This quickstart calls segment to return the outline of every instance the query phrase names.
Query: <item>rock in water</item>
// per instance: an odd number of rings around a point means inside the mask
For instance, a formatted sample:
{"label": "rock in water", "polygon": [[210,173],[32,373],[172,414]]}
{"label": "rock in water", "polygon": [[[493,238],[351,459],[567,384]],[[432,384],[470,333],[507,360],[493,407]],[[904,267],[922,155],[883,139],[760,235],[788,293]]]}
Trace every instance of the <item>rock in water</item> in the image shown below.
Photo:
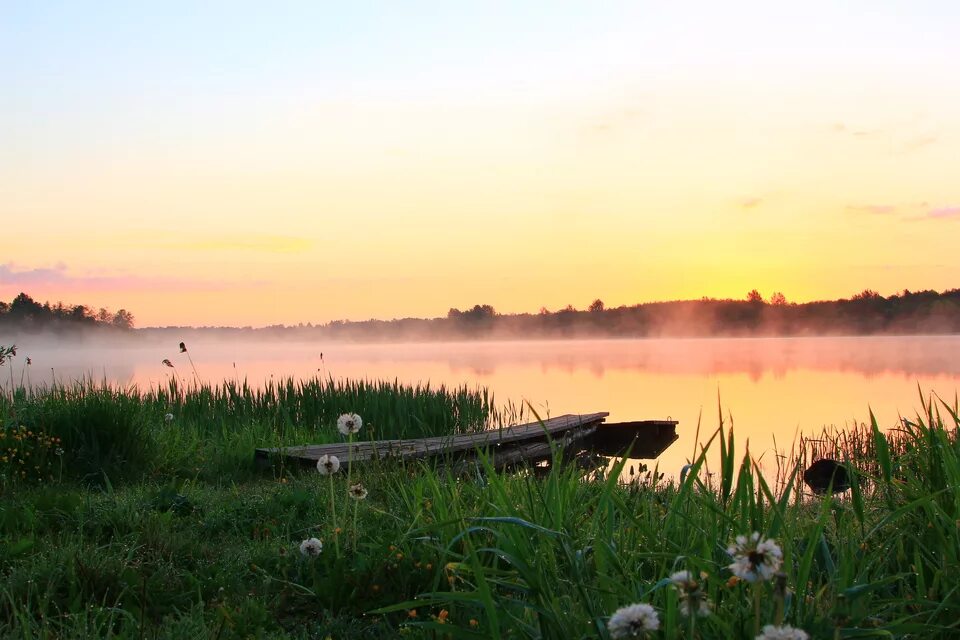
{"label": "rock in water", "polygon": [[832,483],[832,493],[841,493],[847,491],[850,487],[848,472],[845,465],[832,459],[824,458],[813,463],[803,474],[803,480],[816,494],[825,494]]}

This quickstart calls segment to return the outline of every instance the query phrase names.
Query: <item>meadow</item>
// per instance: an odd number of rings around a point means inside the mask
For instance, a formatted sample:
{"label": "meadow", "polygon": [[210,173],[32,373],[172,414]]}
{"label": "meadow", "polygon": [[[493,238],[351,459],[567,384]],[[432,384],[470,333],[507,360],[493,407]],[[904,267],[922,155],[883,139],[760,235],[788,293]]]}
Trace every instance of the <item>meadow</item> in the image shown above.
{"label": "meadow", "polygon": [[[0,440],[0,637],[19,638],[608,638],[612,637],[703,638],[803,637],[796,628],[815,638],[950,638],[960,633],[960,450],[957,405],[933,398],[895,433],[882,432],[874,422],[830,439],[831,454],[848,463],[853,486],[846,494],[815,496],[802,487],[800,455],[784,458],[776,481],[765,476],[749,457],[734,459],[734,434],[718,415],[698,455],[676,478],[627,467],[624,459],[603,472],[586,474],[574,465],[553,465],[549,474],[499,473],[486,466],[458,476],[426,464],[392,461],[329,474],[278,467],[259,472],[253,465],[254,447],[337,441],[339,416],[354,412],[363,418],[357,438],[417,437],[482,429],[519,418],[517,410],[497,408],[483,390],[413,387],[387,382],[290,379],[255,389],[234,381],[215,386],[172,384],[145,390],[92,382],[36,388],[13,385],[0,400],[3,429]],[[705,451],[718,448],[721,467],[707,470]]]}

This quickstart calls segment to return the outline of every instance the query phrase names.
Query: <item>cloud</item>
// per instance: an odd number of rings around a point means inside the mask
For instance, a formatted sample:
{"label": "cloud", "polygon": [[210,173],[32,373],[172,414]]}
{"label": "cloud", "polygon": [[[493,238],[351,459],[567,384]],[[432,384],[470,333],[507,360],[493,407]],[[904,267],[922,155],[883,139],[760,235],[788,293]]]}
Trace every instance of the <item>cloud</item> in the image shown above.
{"label": "cloud", "polygon": [[927,212],[925,217],[928,219],[947,219],[960,217],[960,206],[947,206],[949,207],[944,207],[932,209]]}
{"label": "cloud", "polygon": [[884,129],[878,128],[869,129],[863,128],[852,128],[844,123],[842,122],[836,122],[831,127],[832,131],[843,135],[847,135],[862,139],[865,138],[871,138],[884,133]]}
{"label": "cloud", "polygon": [[168,248],[207,251],[242,251],[276,253],[301,253],[309,250],[314,245],[311,240],[296,237],[267,235],[234,235],[224,237],[168,240],[159,242],[158,246]]}
{"label": "cloud", "polygon": [[903,152],[909,152],[918,150],[922,148],[933,144],[937,142],[939,138],[935,135],[927,135],[925,136],[921,136],[907,141],[902,145],[900,150]]}
{"label": "cloud", "polygon": [[872,204],[868,205],[848,205],[847,209],[849,210],[870,213],[870,214],[885,215],[896,213],[899,209],[899,207],[895,205],[883,204]]}
{"label": "cloud", "polygon": [[250,282],[238,283],[222,281],[188,279],[159,276],[143,276],[119,273],[111,275],[71,274],[66,264],[58,263],[51,267],[27,268],[19,267],[13,262],[0,264],[0,287],[36,288],[77,291],[141,291],[145,290],[164,291],[213,291],[241,287],[250,287],[265,286],[266,282]]}
{"label": "cloud", "polygon": [[635,126],[647,114],[643,108],[629,106],[624,108],[609,111],[592,120],[592,121],[584,127],[587,133],[600,136],[610,134],[625,128]]}

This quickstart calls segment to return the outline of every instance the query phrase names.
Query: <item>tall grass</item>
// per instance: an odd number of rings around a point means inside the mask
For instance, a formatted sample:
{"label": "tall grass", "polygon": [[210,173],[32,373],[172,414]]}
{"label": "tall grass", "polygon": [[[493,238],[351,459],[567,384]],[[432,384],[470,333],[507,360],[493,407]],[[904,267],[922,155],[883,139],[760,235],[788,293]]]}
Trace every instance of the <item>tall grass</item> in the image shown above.
{"label": "tall grass", "polygon": [[324,444],[340,437],[330,427],[339,415],[352,410],[364,415],[366,426],[361,436],[370,439],[414,438],[472,432],[502,420],[506,416],[494,408],[493,399],[486,389],[406,386],[397,382],[373,381],[295,380],[290,378],[251,388],[246,382],[227,381],[221,385],[183,385],[174,380],[167,385],[144,390],[88,380],[65,385],[16,389],[10,396],[0,398],[0,411],[6,431],[24,426],[32,432],[62,439],[63,456],[57,471],[73,478],[103,483],[148,475],[211,476],[248,471],[255,447]]}

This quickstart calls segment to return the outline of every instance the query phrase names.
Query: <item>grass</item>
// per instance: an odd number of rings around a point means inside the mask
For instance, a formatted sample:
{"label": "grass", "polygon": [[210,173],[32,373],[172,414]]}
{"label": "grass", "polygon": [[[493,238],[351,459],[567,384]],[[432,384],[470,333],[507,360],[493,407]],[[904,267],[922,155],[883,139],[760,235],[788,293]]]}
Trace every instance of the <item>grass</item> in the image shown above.
{"label": "grass", "polygon": [[[253,447],[334,440],[336,416],[352,410],[364,417],[363,439],[469,431],[502,419],[485,393],[372,382],[337,383],[285,381],[257,390],[228,382],[219,387],[169,387],[142,392],[92,384],[19,392],[0,401],[6,442],[15,437],[21,454],[28,446],[39,472],[27,477],[13,476],[24,458],[4,462],[0,528],[0,638],[118,637],[123,638],[607,638],[610,614],[625,605],[646,601],[658,610],[662,628],[650,637],[753,638],[765,623],[788,623],[818,638],[951,638],[960,635],[960,449],[956,403],[924,402],[922,413],[888,435],[872,424],[833,438],[831,454],[851,464],[853,489],[841,497],[805,495],[797,476],[808,441],[782,467],[780,482],[767,481],[750,458],[734,459],[734,434],[721,423],[682,479],[621,483],[622,462],[599,479],[588,480],[572,465],[554,465],[545,478],[525,473],[501,474],[488,467],[460,477],[432,467],[395,462],[354,472],[370,496],[359,503],[348,498],[346,477],[282,471],[259,475],[252,470]],[[737,535],[756,531],[776,541],[783,551],[782,584],[733,581],[727,548]],[[689,569],[713,605],[713,615],[691,622],[680,614],[679,594],[667,577]],[[298,544],[311,536],[324,540],[324,551],[316,558],[301,557]],[[721,465],[712,478],[702,471],[707,449],[720,448]]]}

